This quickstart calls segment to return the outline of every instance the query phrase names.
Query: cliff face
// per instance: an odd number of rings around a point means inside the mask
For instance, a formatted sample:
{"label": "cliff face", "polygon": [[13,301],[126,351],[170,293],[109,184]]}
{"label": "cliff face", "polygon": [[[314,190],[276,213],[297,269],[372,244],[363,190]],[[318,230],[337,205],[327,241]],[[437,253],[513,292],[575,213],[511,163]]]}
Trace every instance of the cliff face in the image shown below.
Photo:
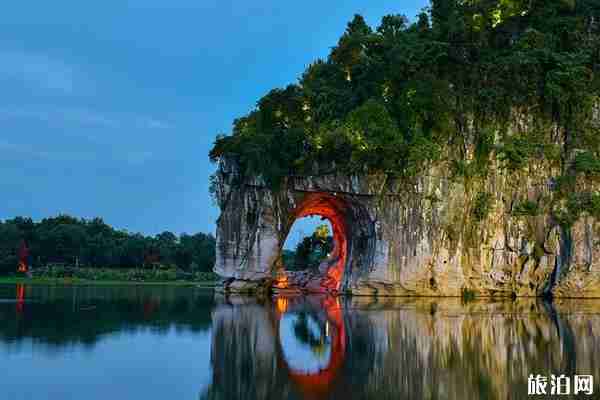
{"label": "cliff face", "polygon": [[[243,179],[234,162],[222,160],[216,175],[217,200],[222,212],[218,222],[216,272],[222,277],[225,290],[240,291],[272,286],[316,291],[341,292],[362,295],[406,295],[451,296],[468,293],[474,295],[537,296],[551,293],[558,297],[600,297],[600,223],[585,215],[567,228],[543,212],[532,215],[514,212],[521,203],[539,204],[553,196],[553,168],[541,162],[529,167],[526,173],[506,175],[502,168],[492,169],[483,180],[454,179],[447,168],[433,167],[409,185],[385,181],[381,176],[348,176],[344,175],[290,176],[278,191],[270,189],[259,179]],[[280,261],[281,249],[294,221],[306,215],[320,215],[330,220],[333,225],[335,248],[320,276],[307,278],[285,273]]]}

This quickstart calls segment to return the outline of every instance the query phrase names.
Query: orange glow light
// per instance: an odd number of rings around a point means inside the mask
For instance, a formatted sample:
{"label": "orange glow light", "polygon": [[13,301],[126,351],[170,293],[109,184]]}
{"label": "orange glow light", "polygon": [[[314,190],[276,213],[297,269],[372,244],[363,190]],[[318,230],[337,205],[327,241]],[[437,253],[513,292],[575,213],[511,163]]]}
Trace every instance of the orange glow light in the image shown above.
{"label": "orange glow light", "polygon": [[22,261],[20,261],[18,265],[18,272],[22,272],[23,273],[27,272],[27,268],[26,264]]}
{"label": "orange glow light", "polygon": [[289,281],[287,276],[285,274],[277,279],[273,286],[276,288],[283,289],[285,289],[289,287]]}
{"label": "orange glow light", "polygon": [[330,293],[337,293],[340,289],[348,254],[348,229],[346,217],[348,204],[342,198],[326,194],[318,193],[320,194],[309,194],[304,200],[294,211],[294,215],[296,219],[313,215],[318,215],[328,220],[332,226],[334,243],[334,247],[329,258],[337,260],[334,265],[330,266],[321,284],[324,290]]}
{"label": "orange glow light", "polygon": [[282,314],[283,314],[288,311],[289,302],[288,304],[288,299],[282,297],[278,297],[276,301],[276,307],[278,312]]}

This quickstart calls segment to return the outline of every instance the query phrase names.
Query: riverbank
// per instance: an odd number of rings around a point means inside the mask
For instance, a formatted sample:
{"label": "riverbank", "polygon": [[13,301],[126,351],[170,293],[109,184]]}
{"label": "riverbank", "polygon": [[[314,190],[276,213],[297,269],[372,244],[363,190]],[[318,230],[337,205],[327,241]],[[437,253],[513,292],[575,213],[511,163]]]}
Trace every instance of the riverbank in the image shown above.
{"label": "riverbank", "polygon": [[187,281],[183,280],[173,281],[133,281],[111,280],[92,280],[77,278],[47,278],[37,277],[33,278],[17,277],[0,277],[0,284],[16,284],[39,285],[69,285],[92,286],[112,286],[116,285],[127,286],[172,286],[191,287],[214,288],[216,281]]}

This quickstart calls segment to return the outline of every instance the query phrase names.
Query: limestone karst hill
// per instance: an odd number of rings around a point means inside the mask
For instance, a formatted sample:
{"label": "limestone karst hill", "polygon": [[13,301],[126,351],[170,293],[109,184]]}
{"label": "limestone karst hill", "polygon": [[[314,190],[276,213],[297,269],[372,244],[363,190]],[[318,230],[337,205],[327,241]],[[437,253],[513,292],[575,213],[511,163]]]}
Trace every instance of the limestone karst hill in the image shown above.
{"label": "limestone karst hill", "polygon": [[[375,31],[356,15],[328,57],[309,66],[297,85],[271,91],[258,102],[257,108],[235,122],[232,135],[218,138],[210,157],[220,165],[211,185],[222,212],[218,225],[216,272],[222,276],[227,290],[253,290],[259,287],[381,295],[480,295],[600,297],[600,76],[600,4],[595,1],[475,1],[433,0],[429,12],[422,13],[413,24],[401,16],[385,16]],[[308,215],[321,215],[333,223],[335,248],[321,275],[308,277],[285,273],[280,261],[281,247],[295,219]]]}

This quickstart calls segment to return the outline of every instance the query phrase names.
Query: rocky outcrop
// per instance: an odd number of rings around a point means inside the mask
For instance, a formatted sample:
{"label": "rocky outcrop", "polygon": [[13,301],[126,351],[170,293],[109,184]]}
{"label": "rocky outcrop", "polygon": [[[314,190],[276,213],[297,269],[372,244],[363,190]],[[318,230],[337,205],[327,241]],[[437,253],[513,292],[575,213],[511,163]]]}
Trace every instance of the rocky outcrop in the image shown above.
{"label": "rocky outcrop", "polygon": [[[545,213],[530,216],[513,212],[518,203],[537,203],[553,196],[553,177],[559,173],[549,165],[530,166],[525,173],[507,175],[503,168],[491,168],[484,179],[454,178],[447,167],[432,167],[410,183],[390,182],[381,176],[352,176],[333,173],[308,176],[290,176],[279,189],[268,188],[258,177],[242,177],[234,161],[221,160],[216,177],[216,197],[222,213],[218,221],[216,273],[223,277],[223,289],[233,291],[253,291],[271,288],[381,296],[389,295],[452,296],[464,295],[485,296],[537,296],[552,294],[558,297],[600,297],[600,224],[590,217],[583,217],[567,229]],[[295,220],[308,215],[320,215],[333,225],[335,249],[318,276],[299,280],[287,275],[281,261],[282,246]]]}

